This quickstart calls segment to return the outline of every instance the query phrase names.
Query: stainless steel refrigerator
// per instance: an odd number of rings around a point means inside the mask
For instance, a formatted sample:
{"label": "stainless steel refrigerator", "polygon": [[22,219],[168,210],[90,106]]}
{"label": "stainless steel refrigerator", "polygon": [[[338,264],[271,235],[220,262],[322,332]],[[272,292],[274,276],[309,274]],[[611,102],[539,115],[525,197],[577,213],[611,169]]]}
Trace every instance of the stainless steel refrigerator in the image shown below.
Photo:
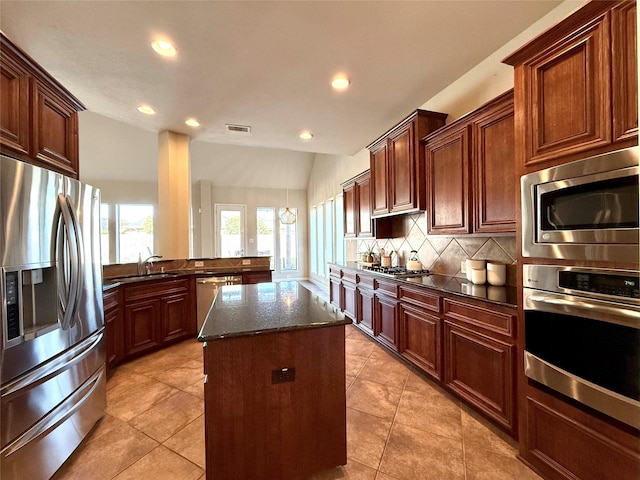
{"label": "stainless steel refrigerator", "polygon": [[1,294],[0,353],[0,475],[3,480],[26,479],[49,479],[75,449],[102,416],[106,405],[105,350],[100,249],[99,190],[59,174],[0,155],[0,290]]}

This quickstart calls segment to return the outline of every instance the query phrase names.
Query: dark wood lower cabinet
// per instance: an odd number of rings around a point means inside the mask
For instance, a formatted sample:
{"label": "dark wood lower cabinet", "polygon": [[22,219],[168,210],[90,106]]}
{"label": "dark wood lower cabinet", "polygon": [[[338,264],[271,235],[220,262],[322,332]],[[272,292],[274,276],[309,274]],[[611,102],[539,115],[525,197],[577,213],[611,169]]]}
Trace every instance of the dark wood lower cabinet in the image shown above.
{"label": "dark wood lower cabinet", "polygon": [[342,309],[344,313],[352,319],[356,319],[356,287],[355,283],[353,283],[342,281],[342,288],[343,302]]}
{"label": "dark wood lower cabinet", "polygon": [[133,357],[156,349],[168,343],[180,340],[195,334],[195,313],[193,305],[193,299],[191,279],[180,279],[169,281],[152,281],[139,285],[126,285],[124,289],[125,333],[125,357]]}
{"label": "dark wood lower cabinet", "polygon": [[515,377],[515,346],[478,333],[445,320],[444,325],[444,382],[446,386],[487,414],[507,430],[511,432],[515,429],[515,397],[514,393]]}
{"label": "dark wood lower cabinet", "polygon": [[368,333],[373,335],[374,329],[373,325],[374,311],[374,300],[375,296],[373,291],[366,288],[357,288],[357,297],[356,324]]}
{"label": "dark wood lower cabinet", "polygon": [[330,303],[338,308],[342,310],[342,305],[343,307],[341,296],[341,282],[339,278],[330,277],[329,291],[330,297]]}
{"label": "dark wood lower cabinet", "polygon": [[613,422],[594,412],[543,387],[538,388],[534,381],[526,386],[526,415],[524,419],[526,423],[521,433],[520,452],[522,459],[533,467],[545,478],[551,480],[637,480],[640,476],[640,432],[630,427]]}
{"label": "dark wood lower cabinet", "polygon": [[376,294],[374,301],[374,335],[378,337],[381,342],[390,348],[397,351],[398,327],[397,315],[398,307],[398,301],[383,295]]}
{"label": "dark wood lower cabinet", "polygon": [[122,311],[121,291],[118,287],[107,291],[103,295],[106,350],[106,366],[108,375],[113,369],[124,357],[124,327]]}
{"label": "dark wood lower cabinet", "polygon": [[425,372],[437,380],[442,380],[441,343],[441,319],[437,316],[427,313],[423,310],[400,304],[400,329],[402,333],[402,339],[400,346],[402,355],[413,363],[420,367]]}
{"label": "dark wood lower cabinet", "polygon": [[242,281],[243,284],[249,284],[266,283],[272,281],[272,273],[269,269],[269,271],[259,271],[243,272],[242,275],[243,278]]}

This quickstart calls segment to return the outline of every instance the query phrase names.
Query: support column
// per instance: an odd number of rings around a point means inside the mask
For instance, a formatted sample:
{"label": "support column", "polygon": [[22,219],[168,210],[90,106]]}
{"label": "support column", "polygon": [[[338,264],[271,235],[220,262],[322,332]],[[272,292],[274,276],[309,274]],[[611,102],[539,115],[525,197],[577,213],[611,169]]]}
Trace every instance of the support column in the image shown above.
{"label": "support column", "polygon": [[168,259],[185,259],[190,257],[191,230],[190,225],[191,187],[189,145],[189,136],[169,131],[159,132],[158,141],[158,205],[157,228],[159,253]]}

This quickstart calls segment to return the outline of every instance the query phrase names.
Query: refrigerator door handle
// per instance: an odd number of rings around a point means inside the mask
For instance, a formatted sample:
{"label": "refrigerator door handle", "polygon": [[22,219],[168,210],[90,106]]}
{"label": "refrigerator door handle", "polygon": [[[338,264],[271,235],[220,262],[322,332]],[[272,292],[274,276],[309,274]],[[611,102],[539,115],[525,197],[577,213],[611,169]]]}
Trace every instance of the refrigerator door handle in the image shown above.
{"label": "refrigerator door handle", "polygon": [[73,326],[79,294],[79,267],[78,238],[77,229],[69,203],[68,197],[63,194],[58,194],[59,217],[56,252],[58,283],[58,306],[62,329],[66,330]]}

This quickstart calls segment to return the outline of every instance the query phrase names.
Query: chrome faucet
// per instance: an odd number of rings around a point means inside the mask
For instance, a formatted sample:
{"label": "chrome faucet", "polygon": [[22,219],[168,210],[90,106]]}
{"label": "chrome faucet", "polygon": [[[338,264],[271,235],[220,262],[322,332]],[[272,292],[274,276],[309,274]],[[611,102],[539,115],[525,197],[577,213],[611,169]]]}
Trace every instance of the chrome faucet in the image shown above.
{"label": "chrome faucet", "polygon": [[159,259],[163,258],[163,255],[154,254],[145,259],[143,263],[145,267],[146,273],[148,275],[150,275],[152,266],[153,266],[153,260],[156,259],[160,260]]}

